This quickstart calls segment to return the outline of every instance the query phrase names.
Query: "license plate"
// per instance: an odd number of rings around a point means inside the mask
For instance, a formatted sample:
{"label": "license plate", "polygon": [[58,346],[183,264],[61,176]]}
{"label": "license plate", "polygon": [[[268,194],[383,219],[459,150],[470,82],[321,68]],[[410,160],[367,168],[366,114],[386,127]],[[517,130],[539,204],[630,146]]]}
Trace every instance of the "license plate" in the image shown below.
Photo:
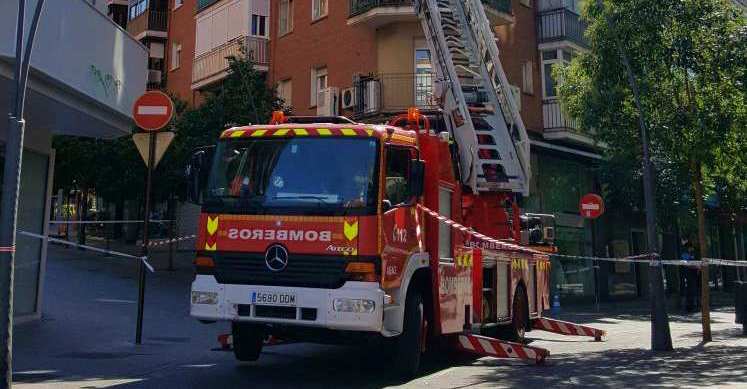
{"label": "license plate", "polygon": [[252,292],[252,304],[260,305],[283,306],[296,306],[296,295],[292,293],[263,292],[262,292]]}

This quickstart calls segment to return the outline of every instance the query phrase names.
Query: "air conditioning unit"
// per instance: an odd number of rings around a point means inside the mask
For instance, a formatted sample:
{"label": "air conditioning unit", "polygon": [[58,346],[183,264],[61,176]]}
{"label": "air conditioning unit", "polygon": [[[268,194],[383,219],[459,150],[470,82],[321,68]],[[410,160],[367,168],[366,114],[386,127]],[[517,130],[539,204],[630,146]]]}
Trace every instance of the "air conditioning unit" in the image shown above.
{"label": "air conditioning unit", "polygon": [[333,87],[329,87],[319,91],[317,97],[317,115],[322,116],[339,116],[339,88]]}
{"label": "air conditioning unit", "polygon": [[380,94],[381,85],[379,80],[370,80],[365,83],[364,107],[364,112],[369,113],[374,113],[380,111],[380,100],[381,92]]}
{"label": "air conditioning unit", "polygon": [[350,88],[342,89],[341,100],[342,109],[354,109],[357,104],[357,90],[354,86]]}

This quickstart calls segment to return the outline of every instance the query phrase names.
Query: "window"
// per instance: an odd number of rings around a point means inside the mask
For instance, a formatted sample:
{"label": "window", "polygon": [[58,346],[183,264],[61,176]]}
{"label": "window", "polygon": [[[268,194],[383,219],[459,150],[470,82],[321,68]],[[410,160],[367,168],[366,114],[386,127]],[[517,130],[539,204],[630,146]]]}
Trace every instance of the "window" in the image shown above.
{"label": "window", "polygon": [[[439,259],[452,259],[452,227],[444,223],[439,223]],[[453,195],[452,191],[446,188],[441,187],[439,190],[439,214],[447,218],[451,218],[452,195]]]}
{"label": "window", "polygon": [[173,9],[176,9],[182,6],[183,4],[183,0],[174,0],[174,5]]}
{"label": "window", "polygon": [[312,0],[312,20],[316,20],[325,16],[328,14],[328,0]]}
{"label": "window", "polygon": [[410,197],[410,192],[408,182],[409,167],[411,158],[410,152],[407,148],[399,147],[387,147],[387,153],[385,187],[385,199],[390,201],[391,205],[395,206],[401,204],[406,203]]}
{"label": "window", "polygon": [[182,47],[180,43],[174,42],[172,43],[171,58],[170,57],[171,64],[170,69],[173,70],[177,69],[180,67]]}
{"label": "window", "polygon": [[293,0],[280,0],[279,6],[278,27],[278,35],[285,35],[293,30]]}
{"label": "window", "polygon": [[138,0],[131,3],[129,13],[130,11],[130,20],[131,20],[139,16],[145,12],[148,8],[148,0]]}
{"label": "window", "polygon": [[435,104],[434,97],[434,80],[430,52],[427,48],[419,48],[415,50],[415,69],[414,82],[415,94],[415,105],[419,107],[424,107]]}
{"label": "window", "polygon": [[317,99],[318,93],[322,90],[327,88],[328,84],[328,75],[326,66],[321,68],[312,69],[311,74],[311,87],[310,106],[313,107],[317,105]]}
{"label": "window", "polygon": [[571,61],[574,56],[574,53],[568,50],[560,49],[554,49],[550,50],[542,51],[542,66],[543,98],[556,98],[556,81],[553,77],[552,73],[553,65],[559,64],[566,65]]}
{"label": "window", "polygon": [[291,79],[287,79],[278,82],[276,93],[277,93],[277,97],[283,100],[283,107],[286,108],[291,107],[292,103],[292,83]]}
{"label": "window", "polygon": [[534,90],[533,87],[533,61],[525,61],[522,66],[522,92],[532,95]]}
{"label": "window", "polygon": [[267,37],[267,17],[263,15],[259,15],[253,14],[251,24],[251,36]]}

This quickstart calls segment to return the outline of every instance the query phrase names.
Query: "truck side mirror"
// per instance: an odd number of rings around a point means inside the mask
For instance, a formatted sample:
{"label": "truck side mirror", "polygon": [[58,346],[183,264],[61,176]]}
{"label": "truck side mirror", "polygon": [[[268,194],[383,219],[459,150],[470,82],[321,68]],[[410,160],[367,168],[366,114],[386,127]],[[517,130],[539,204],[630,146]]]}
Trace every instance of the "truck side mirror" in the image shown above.
{"label": "truck side mirror", "polygon": [[193,152],[187,165],[185,171],[188,188],[187,187],[188,200],[193,203],[198,205],[202,203],[202,192],[206,184],[214,147],[210,146],[211,147],[202,147],[197,149]]}
{"label": "truck side mirror", "polygon": [[410,181],[409,185],[411,197],[419,197],[423,195],[424,187],[425,161],[417,159],[412,159],[410,166]]}

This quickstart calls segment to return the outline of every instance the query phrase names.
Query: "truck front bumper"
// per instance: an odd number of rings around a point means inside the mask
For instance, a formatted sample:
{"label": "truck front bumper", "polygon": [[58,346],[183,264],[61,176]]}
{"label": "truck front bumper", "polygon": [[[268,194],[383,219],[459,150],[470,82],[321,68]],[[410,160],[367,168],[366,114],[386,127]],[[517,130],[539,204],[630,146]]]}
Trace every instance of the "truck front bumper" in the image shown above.
{"label": "truck front bumper", "polygon": [[[384,292],[376,282],[346,282],[340,289],[323,289],[274,286],[219,284],[213,275],[197,275],[192,284],[192,293],[190,314],[195,318],[212,321],[219,320],[240,321],[270,324],[283,324],[340,330],[381,332],[383,327],[383,314]],[[295,296],[295,304],[291,306],[258,305],[254,300],[257,293],[284,294],[291,294]],[[365,311],[353,312],[350,307],[361,301],[373,302],[373,309],[368,302]]]}

